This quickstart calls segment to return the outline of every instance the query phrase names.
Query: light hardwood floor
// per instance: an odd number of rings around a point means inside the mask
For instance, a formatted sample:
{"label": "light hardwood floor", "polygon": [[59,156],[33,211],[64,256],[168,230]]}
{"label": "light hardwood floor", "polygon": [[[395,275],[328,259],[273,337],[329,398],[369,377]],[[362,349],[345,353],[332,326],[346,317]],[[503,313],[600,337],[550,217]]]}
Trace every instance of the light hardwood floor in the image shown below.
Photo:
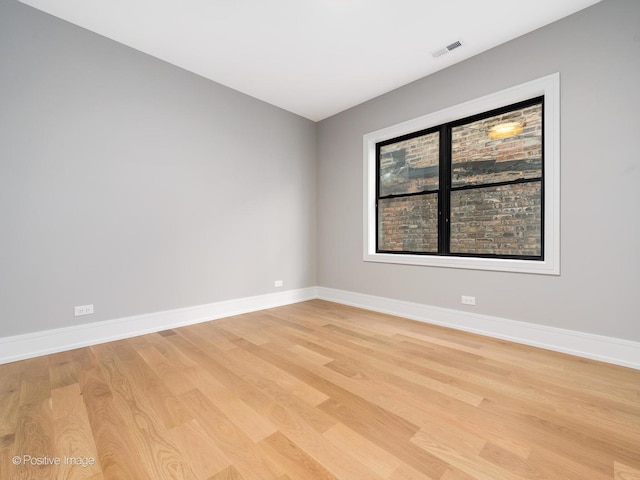
{"label": "light hardwood floor", "polygon": [[[0,479],[175,479],[312,480],[338,479],[347,480],[523,480],[640,480],[640,371],[619,367],[316,300],[0,366]],[[58,460],[60,465],[31,465]]]}

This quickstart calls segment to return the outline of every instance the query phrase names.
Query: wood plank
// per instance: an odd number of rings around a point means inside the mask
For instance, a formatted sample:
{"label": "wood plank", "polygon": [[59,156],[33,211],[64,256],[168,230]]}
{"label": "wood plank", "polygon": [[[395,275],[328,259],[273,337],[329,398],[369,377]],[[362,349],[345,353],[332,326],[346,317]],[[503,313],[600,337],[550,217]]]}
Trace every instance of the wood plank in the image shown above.
{"label": "wood plank", "polygon": [[337,480],[336,477],[283,434],[281,432],[277,432],[262,441],[260,445],[266,455],[275,462],[281,465],[284,470],[288,472],[295,478],[308,478],[316,480]]}
{"label": "wood plank", "polygon": [[[513,459],[518,457],[511,455],[508,462],[496,464],[483,458],[469,456],[462,453],[457,449],[440,443],[428,435],[418,435],[411,440],[422,449],[440,459],[448,465],[452,466],[477,480],[494,480],[498,479],[521,480],[528,478],[539,478],[539,473],[534,471],[534,476],[524,476],[518,471],[511,468],[513,464]],[[520,464],[518,469],[521,470]]]}
{"label": "wood plank", "polygon": [[158,377],[169,391],[176,396],[194,389],[196,386],[189,379],[187,368],[180,364],[176,364],[173,360],[168,359],[157,350],[153,345],[136,349],[142,358]]}
{"label": "wood plank", "polygon": [[113,345],[114,352],[126,366],[127,375],[135,385],[139,386],[140,396],[149,400],[152,410],[162,421],[164,427],[169,429],[191,420],[190,416],[175,396],[160,379],[127,340]]}
{"label": "wood plank", "polygon": [[620,462],[614,462],[614,480],[640,480],[640,469],[633,468],[626,465]]}
{"label": "wood plank", "polygon": [[[259,441],[275,432],[277,428],[268,420],[257,412],[269,402],[261,395],[254,396],[250,392],[250,386],[243,380],[238,377],[232,384],[230,388],[219,380],[217,376],[211,375],[205,370],[194,366],[185,373],[193,384],[198,385],[197,389],[207,396],[228,418],[238,426],[255,442]],[[231,372],[223,365],[215,362],[214,358],[194,346],[190,350],[191,354],[201,361],[206,361],[206,365],[214,365],[218,371],[225,371],[226,375],[222,378],[230,378]],[[239,385],[243,385],[242,392],[242,398],[232,390]],[[244,398],[251,398],[250,403],[245,402]]]}
{"label": "wood plank", "polygon": [[226,468],[226,469],[211,477],[209,480],[244,480],[244,478],[233,465]]}
{"label": "wood plank", "polygon": [[13,449],[10,447],[0,447],[0,479],[11,479],[18,478],[18,467],[13,463],[12,459],[14,455]]}
{"label": "wood plank", "polygon": [[49,377],[51,389],[60,388],[72,384],[77,383],[77,374],[78,366],[73,357],[73,352],[69,351],[54,354],[49,357]]}
{"label": "wood plank", "polygon": [[58,458],[63,460],[57,468],[57,478],[62,479],[90,478],[102,474],[99,459],[86,409],[79,385],[74,383],[52,390],[52,406],[55,453]]}
{"label": "wood plank", "polygon": [[101,468],[105,479],[112,480],[127,478],[148,478],[149,474],[140,460],[135,443],[130,432],[130,426],[124,420],[113,400],[113,395],[100,369],[97,366],[88,370],[82,370],[79,374],[79,381],[99,458]]}
{"label": "wood plank", "polygon": [[357,410],[351,405],[347,405],[331,399],[318,406],[324,411],[329,413],[344,424],[414,468],[435,478],[439,478],[446,470],[447,464],[429,452],[423,451],[407,440],[402,430],[396,431],[393,427],[389,429],[381,428],[388,421],[394,422],[393,417],[376,409]]}
{"label": "wood plank", "polygon": [[496,413],[507,419],[512,423],[513,435],[532,440],[537,439],[541,440],[547,447],[559,452],[568,458],[575,459],[574,454],[578,447],[582,453],[587,455],[581,459],[582,463],[590,467],[594,470],[609,474],[611,469],[611,459],[616,458],[634,462],[640,462],[640,451],[629,444],[629,439],[624,435],[619,435],[616,441],[612,441],[614,434],[606,435],[604,439],[595,434],[585,425],[572,424],[568,419],[563,419],[553,414],[546,416],[538,416],[526,408],[519,408],[515,402],[510,405],[500,405],[495,402],[484,401],[480,409]]}
{"label": "wood plank", "polygon": [[270,462],[260,454],[260,450],[250,438],[240,429],[236,426],[198,389],[181,395],[181,399],[197,420],[207,434],[233,463],[233,471],[237,470],[242,477],[247,480],[277,480],[276,470]]}
{"label": "wood plank", "polygon": [[[443,480],[447,474],[452,472],[449,469],[442,477],[434,477],[427,474],[405,464],[401,464],[388,478],[388,480]],[[476,480],[469,477],[468,478],[463,480]]]}
{"label": "wood plank", "polygon": [[315,352],[299,344],[296,344],[291,347],[288,350],[296,355],[306,359],[308,361],[316,363],[320,365],[324,365],[334,360],[333,358],[322,355]]}
{"label": "wood plank", "polygon": [[[385,375],[380,376],[372,366],[368,368],[366,377],[361,376],[350,380],[325,369],[318,368],[317,365],[301,363],[306,369],[329,381],[334,385],[338,385],[362,398],[371,398],[373,403],[411,422],[415,425],[426,423],[431,425],[442,417],[450,428],[464,433],[462,438],[475,436],[476,432],[480,432],[512,451],[525,456],[530,451],[526,445],[508,436],[509,424],[503,419],[494,415],[489,415],[485,418],[474,415],[477,409],[463,404],[457,404],[436,392],[410,387],[408,392],[397,388],[391,383],[392,378]],[[273,353],[278,354],[278,348],[272,348],[267,344],[262,348],[269,348]],[[404,400],[399,402],[399,397]]]}
{"label": "wood plank", "polygon": [[20,389],[20,384],[24,373],[29,367],[28,361],[16,362],[0,365],[0,395],[13,392]]}
{"label": "wood plank", "polygon": [[572,480],[583,480],[587,478],[590,480],[610,480],[613,475],[613,464],[608,472],[602,472],[582,463],[580,459],[570,458],[563,454],[547,448],[543,446],[534,446],[527,459],[546,475],[546,478],[556,478],[560,473],[563,479]]}
{"label": "wood plank", "polygon": [[[16,456],[22,459],[26,457],[35,458],[43,458],[53,459],[55,455],[53,424],[50,401],[46,398],[39,403],[29,402],[21,406],[20,410],[14,443],[12,450],[12,456]],[[33,464],[23,461],[23,463],[15,467],[13,474],[18,478],[48,479],[55,476],[55,466],[50,464]]]}
{"label": "wood plank", "polygon": [[8,446],[12,444],[14,439],[17,426],[17,421],[19,410],[19,406],[20,394],[19,390],[14,390],[0,395],[0,449]]}
{"label": "wood plank", "polygon": [[[373,366],[379,370],[385,381],[401,384],[403,388],[412,388],[408,382],[415,384],[416,388],[423,387],[447,395],[475,406],[479,405],[484,397],[454,385],[451,377],[420,373],[415,373],[409,370],[400,368],[387,358],[379,357],[379,349],[375,350],[363,347],[361,345],[355,346],[351,343],[332,336],[317,337],[325,332],[319,332],[315,337],[290,334],[279,336],[291,339],[296,338],[298,342],[303,342],[307,349],[319,355],[332,355],[333,361],[329,364],[324,364],[329,368],[339,371],[335,366],[336,362],[340,361],[341,368],[353,368],[357,370],[346,372],[347,376],[353,377],[357,375],[359,369],[366,369],[368,374]],[[347,367],[353,363],[354,367]],[[421,394],[424,392],[415,392]]]}
{"label": "wood plank", "polygon": [[179,449],[191,466],[198,479],[207,479],[223,471],[232,464],[231,460],[217,446],[211,437],[210,437],[196,420],[191,420],[170,430],[173,437],[176,441]]}
{"label": "wood plank", "polygon": [[385,478],[388,477],[403,464],[398,458],[361,435],[347,427],[342,423],[338,423],[323,433],[323,436],[341,450],[346,451],[376,472]]}
{"label": "wood plank", "polygon": [[[112,401],[128,427],[131,437],[134,441],[139,458],[154,478],[167,478],[176,477],[186,479],[196,479],[195,474],[179,452],[174,441],[167,432],[152,406],[156,400],[144,395],[145,386],[135,383],[136,377],[135,371],[136,367],[129,363],[121,361],[115,351],[114,345],[104,344],[91,347],[100,361],[100,366],[107,384],[113,394]],[[119,343],[120,347],[126,345],[126,341]]]}

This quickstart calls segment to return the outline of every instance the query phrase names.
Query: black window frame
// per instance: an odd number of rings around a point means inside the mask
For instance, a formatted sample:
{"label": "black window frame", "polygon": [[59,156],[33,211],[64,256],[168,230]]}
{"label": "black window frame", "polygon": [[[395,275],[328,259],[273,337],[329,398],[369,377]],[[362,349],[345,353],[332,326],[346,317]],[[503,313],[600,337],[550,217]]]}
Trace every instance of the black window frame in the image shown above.
{"label": "black window frame", "polygon": [[[465,117],[375,143],[375,166],[376,176],[375,199],[375,253],[380,254],[433,256],[523,260],[544,262],[545,258],[545,127],[545,96],[542,95]],[[540,255],[512,255],[481,253],[451,253],[450,248],[451,192],[496,187],[500,186],[540,182]],[[542,112],[541,117],[542,124],[541,135],[541,172],[539,177],[518,179],[506,181],[452,187],[452,128],[539,104],[541,105]],[[385,250],[379,248],[380,237],[379,200],[427,195],[438,194],[438,252],[425,252],[405,250]],[[380,195],[380,181],[381,147],[436,132],[439,131],[439,180],[437,189],[401,194]]]}

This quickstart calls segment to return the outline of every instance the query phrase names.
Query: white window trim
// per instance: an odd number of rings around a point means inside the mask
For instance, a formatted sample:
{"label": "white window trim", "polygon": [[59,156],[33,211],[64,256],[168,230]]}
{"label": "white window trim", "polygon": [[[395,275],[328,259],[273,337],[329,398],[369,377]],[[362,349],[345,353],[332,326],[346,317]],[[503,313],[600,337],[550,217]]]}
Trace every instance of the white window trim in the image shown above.
{"label": "white window trim", "polygon": [[[559,73],[550,75],[467,102],[367,134],[363,136],[364,159],[364,261],[442,267],[556,275],[560,275],[560,88]],[[466,257],[402,254],[376,253],[376,143],[515,103],[541,95],[545,96],[544,121],[544,253],[545,259],[541,261],[513,259],[472,258]]]}

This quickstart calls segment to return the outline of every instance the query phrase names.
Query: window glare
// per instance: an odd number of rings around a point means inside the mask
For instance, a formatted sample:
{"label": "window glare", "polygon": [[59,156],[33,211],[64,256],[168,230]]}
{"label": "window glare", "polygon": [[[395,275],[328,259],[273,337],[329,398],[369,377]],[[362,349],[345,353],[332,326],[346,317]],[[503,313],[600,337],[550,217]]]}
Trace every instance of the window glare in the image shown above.
{"label": "window glare", "polygon": [[391,195],[411,193],[438,189],[439,161],[439,132],[427,134],[381,146],[380,151],[380,197]]}
{"label": "window glare", "polygon": [[[510,181],[518,179],[538,178],[542,176],[542,104],[537,104],[452,128],[452,187]],[[491,128],[512,123],[522,127],[521,133],[503,138],[491,138],[489,135]]]}

